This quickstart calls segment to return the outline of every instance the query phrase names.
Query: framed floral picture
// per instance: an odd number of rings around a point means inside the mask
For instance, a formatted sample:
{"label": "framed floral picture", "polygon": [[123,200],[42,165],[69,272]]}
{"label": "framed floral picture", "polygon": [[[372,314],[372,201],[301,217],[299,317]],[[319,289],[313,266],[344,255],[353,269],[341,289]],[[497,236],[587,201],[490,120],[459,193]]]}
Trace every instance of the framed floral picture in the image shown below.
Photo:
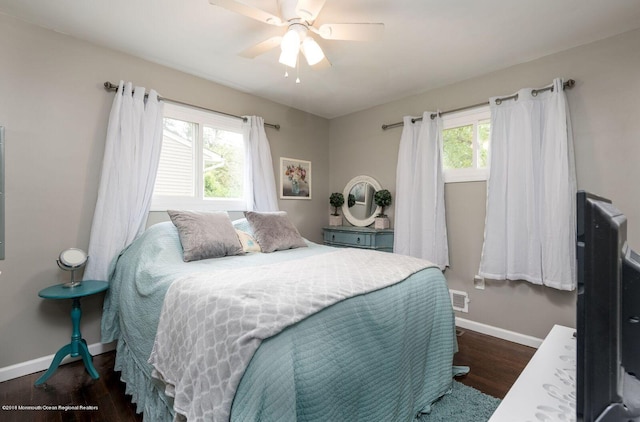
{"label": "framed floral picture", "polygon": [[311,162],[292,158],[280,157],[280,199],[311,199]]}

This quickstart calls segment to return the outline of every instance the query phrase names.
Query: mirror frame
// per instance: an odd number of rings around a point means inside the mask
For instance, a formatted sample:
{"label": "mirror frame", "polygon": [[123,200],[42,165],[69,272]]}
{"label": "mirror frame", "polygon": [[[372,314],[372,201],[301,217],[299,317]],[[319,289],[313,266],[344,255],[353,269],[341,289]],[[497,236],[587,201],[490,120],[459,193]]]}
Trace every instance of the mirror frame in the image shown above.
{"label": "mirror frame", "polygon": [[60,268],[67,270],[73,270],[81,268],[85,265],[88,259],[88,256],[86,252],[80,249],[74,248],[71,248],[64,250],[60,253],[58,261]]}
{"label": "mirror frame", "polygon": [[350,223],[354,226],[361,227],[365,227],[373,224],[376,217],[381,211],[381,207],[377,206],[375,211],[368,219],[358,219],[352,215],[348,206],[348,196],[351,190],[356,184],[364,182],[371,184],[376,192],[382,189],[382,188],[379,182],[370,176],[361,175],[355,177],[348,182],[344,189],[343,193],[345,200],[345,202],[342,207],[342,211],[344,216],[347,220]]}

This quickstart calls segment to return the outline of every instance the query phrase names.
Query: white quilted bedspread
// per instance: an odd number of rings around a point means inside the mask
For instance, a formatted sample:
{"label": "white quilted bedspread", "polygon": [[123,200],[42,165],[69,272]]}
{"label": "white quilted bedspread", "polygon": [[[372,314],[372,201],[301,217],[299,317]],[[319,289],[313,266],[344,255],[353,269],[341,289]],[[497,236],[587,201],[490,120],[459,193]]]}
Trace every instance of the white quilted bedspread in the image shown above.
{"label": "white quilted bedspread", "polygon": [[380,289],[402,281],[417,271],[434,265],[424,260],[388,253],[356,249],[340,249],[333,252],[280,263],[207,273],[195,273],[174,282],[166,294],[152,353],[149,361],[155,369],[154,376],[165,382],[167,394],[175,398],[174,409],[191,421],[228,421],[235,392],[246,368],[261,341],[273,336],[289,326],[341,300]]}

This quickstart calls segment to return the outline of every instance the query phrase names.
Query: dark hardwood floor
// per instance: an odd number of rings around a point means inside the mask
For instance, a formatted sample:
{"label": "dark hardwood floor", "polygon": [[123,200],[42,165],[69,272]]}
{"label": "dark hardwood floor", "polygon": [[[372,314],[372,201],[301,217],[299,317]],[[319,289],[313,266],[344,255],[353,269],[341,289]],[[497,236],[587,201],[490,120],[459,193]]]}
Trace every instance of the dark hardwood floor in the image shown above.
{"label": "dark hardwood floor", "polygon": [[534,354],[536,349],[464,329],[458,329],[459,334],[458,339],[459,351],[454,357],[454,365],[469,366],[470,370],[467,375],[455,378],[457,381],[481,391],[486,394],[502,399],[516,380]]}
{"label": "dark hardwood floor", "polygon": [[[113,371],[115,352],[110,352],[94,357],[94,364],[100,375],[99,380],[92,380],[85,370],[81,361],[61,366],[53,376],[42,386],[36,388],[33,384],[42,372],[0,383],[0,421],[7,422],[37,421],[47,422],[86,421],[125,422],[142,421],[141,415],[136,414],[130,396],[126,395],[124,385],[119,379],[120,374]],[[494,397],[503,398],[535,352],[535,349],[463,329],[463,334],[458,336],[459,350],[454,359],[454,364],[471,367],[470,373],[455,379]],[[11,410],[11,406],[51,406],[56,410]],[[58,410],[58,406],[86,406],[97,407],[97,410]]]}
{"label": "dark hardwood floor", "polygon": [[0,410],[0,422],[27,421],[42,422],[101,421],[107,422],[142,421],[142,415],[135,414],[135,407],[131,402],[131,396],[125,395],[125,385],[120,380],[120,373],[113,370],[115,357],[115,351],[94,356],[93,363],[101,378],[93,380],[85,370],[82,360],[61,366],[44,385],[35,387],[34,383],[44,372],[37,373],[0,383],[0,405],[2,409],[6,406],[68,406],[97,406],[97,410]]}

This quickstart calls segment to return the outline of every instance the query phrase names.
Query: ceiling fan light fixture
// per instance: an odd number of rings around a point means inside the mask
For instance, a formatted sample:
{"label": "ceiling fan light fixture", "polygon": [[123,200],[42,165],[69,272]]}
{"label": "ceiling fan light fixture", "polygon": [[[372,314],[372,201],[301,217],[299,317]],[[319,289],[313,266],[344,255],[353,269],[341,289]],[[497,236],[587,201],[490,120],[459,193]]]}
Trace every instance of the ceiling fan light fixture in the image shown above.
{"label": "ceiling fan light fixture", "polygon": [[299,34],[297,30],[293,29],[289,29],[285,34],[282,39],[281,44],[281,48],[283,52],[285,51],[289,52],[290,51],[294,51],[298,52],[300,45],[301,39]]}
{"label": "ceiling fan light fixture", "polygon": [[296,67],[298,55],[298,51],[290,51],[282,50],[279,60],[280,63],[292,68]]}
{"label": "ceiling fan light fixture", "polygon": [[307,61],[310,66],[314,65],[320,62],[325,56],[321,48],[315,40],[308,36],[302,43],[302,51]]}
{"label": "ceiling fan light fixture", "polygon": [[298,32],[293,29],[289,29],[282,39],[281,44],[281,49],[282,51],[279,60],[279,62],[287,66],[294,68],[296,67],[297,59],[300,49],[300,36]]}

